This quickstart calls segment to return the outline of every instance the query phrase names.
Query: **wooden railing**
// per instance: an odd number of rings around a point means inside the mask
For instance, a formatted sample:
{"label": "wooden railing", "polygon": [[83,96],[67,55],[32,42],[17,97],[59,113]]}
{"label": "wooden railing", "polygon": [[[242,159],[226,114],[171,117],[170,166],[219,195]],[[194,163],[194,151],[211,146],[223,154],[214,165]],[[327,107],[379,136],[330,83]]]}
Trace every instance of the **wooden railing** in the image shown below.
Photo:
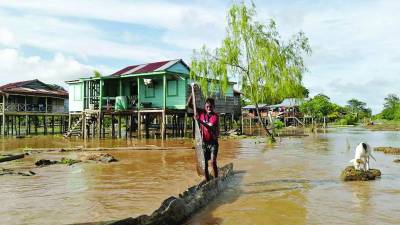
{"label": "wooden railing", "polygon": [[[64,113],[69,111],[62,105],[47,105],[47,109],[46,111],[46,106],[43,104],[33,104],[13,103],[6,103],[5,111],[8,112],[32,112],[45,113],[47,110],[47,113]],[[1,105],[0,110],[2,110],[2,102]]]}

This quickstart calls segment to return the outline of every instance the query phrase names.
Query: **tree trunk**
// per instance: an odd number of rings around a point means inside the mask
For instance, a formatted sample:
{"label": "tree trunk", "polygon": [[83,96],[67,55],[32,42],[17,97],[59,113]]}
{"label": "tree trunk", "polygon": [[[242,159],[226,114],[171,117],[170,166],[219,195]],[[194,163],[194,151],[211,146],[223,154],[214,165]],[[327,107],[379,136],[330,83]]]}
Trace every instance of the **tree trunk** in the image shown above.
{"label": "tree trunk", "polygon": [[262,125],[262,126],[266,132],[269,137],[270,137],[272,141],[275,141],[275,139],[272,131],[272,134],[268,129],[265,123],[262,121],[261,116],[258,105],[256,102],[255,107],[257,112],[257,116],[258,120]]}

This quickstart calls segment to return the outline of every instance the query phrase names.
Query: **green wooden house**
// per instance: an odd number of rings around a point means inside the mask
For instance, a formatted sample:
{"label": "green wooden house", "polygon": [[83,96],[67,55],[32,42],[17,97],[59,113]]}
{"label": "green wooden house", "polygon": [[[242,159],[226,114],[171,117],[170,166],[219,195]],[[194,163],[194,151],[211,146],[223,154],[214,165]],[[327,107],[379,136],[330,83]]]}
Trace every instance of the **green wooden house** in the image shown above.
{"label": "green wooden house", "polygon": [[[135,116],[137,124],[140,124],[141,114],[147,113],[157,113],[161,114],[161,122],[163,133],[165,133],[166,115],[170,115],[177,114],[182,115],[187,113],[186,105],[188,97],[190,93],[190,82],[189,73],[190,69],[182,59],[173,60],[137,65],[129,66],[107,76],[83,78],[66,82],[69,86],[69,110],[71,115],[84,113],[97,114],[100,118],[104,115],[117,115],[121,114]],[[230,87],[226,95],[220,101],[217,99],[217,107],[220,113],[234,113],[234,110],[231,109],[235,99],[233,88],[234,82],[230,82]],[[239,100],[236,97],[235,103],[240,112]],[[214,93],[218,97],[218,90]]]}

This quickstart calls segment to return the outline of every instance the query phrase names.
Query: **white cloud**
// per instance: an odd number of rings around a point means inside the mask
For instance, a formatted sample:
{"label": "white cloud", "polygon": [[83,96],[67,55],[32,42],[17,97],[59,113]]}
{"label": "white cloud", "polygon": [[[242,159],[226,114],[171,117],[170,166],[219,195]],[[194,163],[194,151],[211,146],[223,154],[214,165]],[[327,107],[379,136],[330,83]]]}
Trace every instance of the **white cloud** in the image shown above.
{"label": "white cloud", "polygon": [[[25,57],[19,53],[16,49],[7,48],[7,49],[0,49],[0,62],[1,60],[0,69],[1,85],[12,82],[34,79],[38,79],[46,83],[53,83],[65,86],[64,80],[72,80],[81,77],[86,77],[92,74],[94,68],[91,66],[82,64],[72,58],[59,53],[56,53],[52,59],[45,60],[37,56],[29,57]],[[103,71],[110,72],[108,68],[108,71],[103,68]]]}
{"label": "white cloud", "polygon": [[11,46],[16,46],[17,44],[14,34],[9,30],[3,27],[0,27],[0,45]]}

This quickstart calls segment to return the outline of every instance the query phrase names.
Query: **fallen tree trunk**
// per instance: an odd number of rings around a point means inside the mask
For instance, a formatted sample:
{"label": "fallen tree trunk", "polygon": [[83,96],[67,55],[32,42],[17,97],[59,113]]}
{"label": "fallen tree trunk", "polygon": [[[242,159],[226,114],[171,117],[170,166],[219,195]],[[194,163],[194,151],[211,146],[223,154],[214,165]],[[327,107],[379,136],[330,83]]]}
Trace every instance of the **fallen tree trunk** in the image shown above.
{"label": "fallen tree trunk", "polygon": [[85,223],[81,223],[79,224],[92,225],[176,225],[184,223],[189,218],[214,199],[220,193],[225,190],[227,185],[233,174],[233,165],[231,162],[220,169],[220,176],[207,182],[202,182],[199,184],[191,187],[177,197],[172,196],[163,201],[160,207],[150,215],[142,215],[134,218],[130,217],[122,220],[105,222]]}
{"label": "fallen tree trunk", "polygon": [[0,163],[3,162],[5,162],[19,159],[24,158],[25,154],[19,154],[15,155],[0,155]]}

